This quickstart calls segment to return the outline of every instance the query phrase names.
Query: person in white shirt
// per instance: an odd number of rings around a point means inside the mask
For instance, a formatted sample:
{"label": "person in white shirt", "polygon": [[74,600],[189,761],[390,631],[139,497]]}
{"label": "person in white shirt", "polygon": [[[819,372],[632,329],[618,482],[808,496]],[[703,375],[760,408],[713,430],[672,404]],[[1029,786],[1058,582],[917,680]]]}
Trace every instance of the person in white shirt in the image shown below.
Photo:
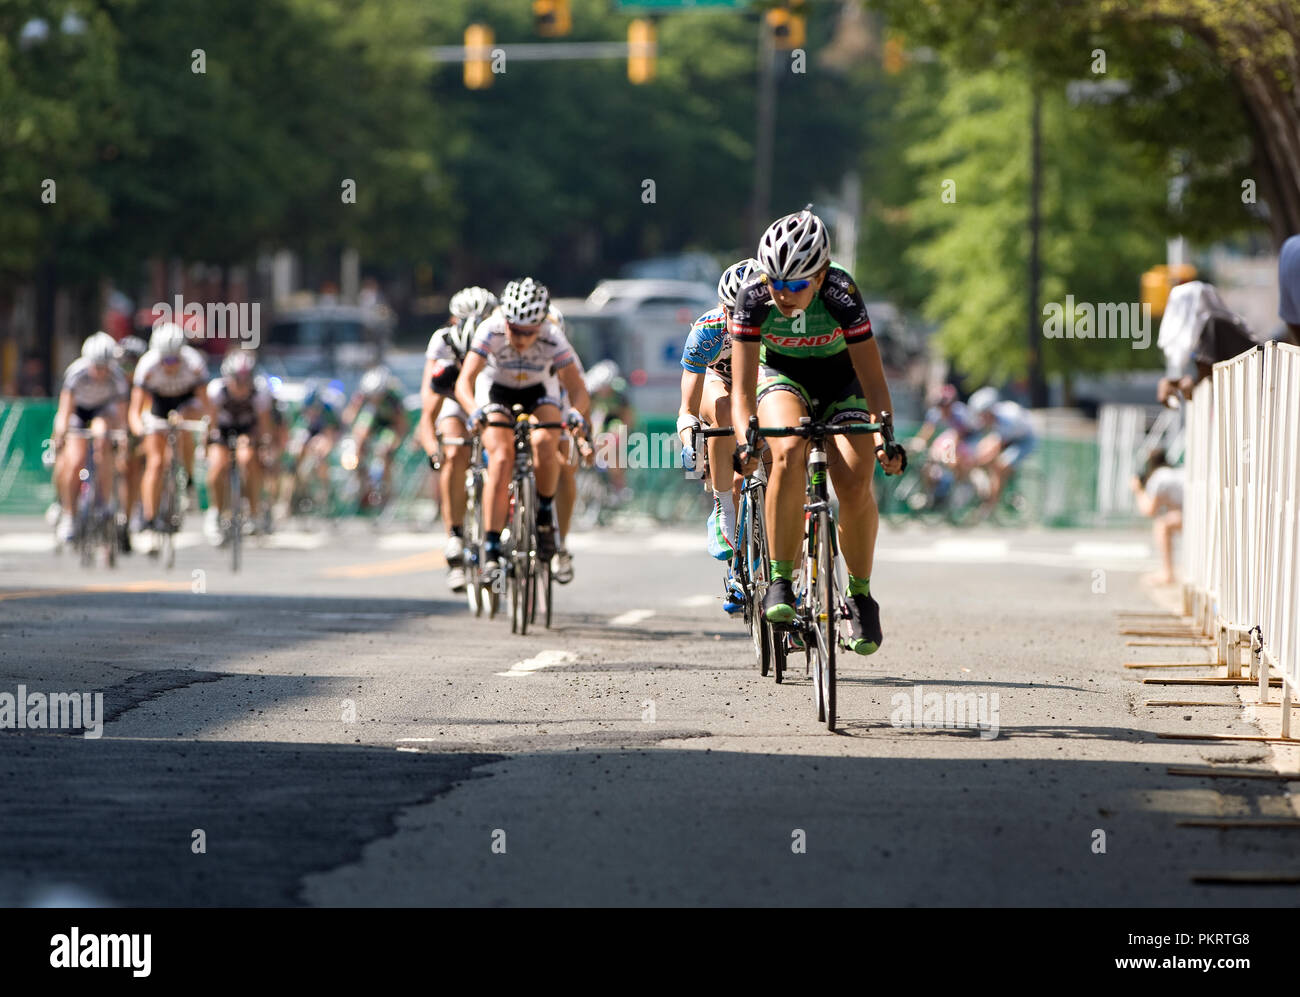
{"label": "person in white shirt", "polygon": [[1138,508],[1143,515],[1152,518],[1156,544],[1161,554],[1165,573],[1156,580],[1161,584],[1172,584],[1176,581],[1173,565],[1173,543],[1175,534],[1181,531],[1185,469],[1168,466],[1165,450],[1158,449],[1149,454],[1143,475],[1134,477],[1130,482]]}
{"label": "person in white shirt", "polygon": [[[208,380],[206,363],[199,351],[186,344],[184,331],[173,323],[163,323],[154,330],[150,340],[150,348],[139,361],[134,376],[134,387],[127,418],[131,431],[144,438],[146,465],[142,483],[141,501],[146,529],[156,529],[154,522],[161,497],[167,457],[166,447],[167,417],[175,410],[184,419],[195,419],[204,416],[216,421],[205,388]],[[182,433],[179,438],[192,503],[195,441],[192,433]]]}

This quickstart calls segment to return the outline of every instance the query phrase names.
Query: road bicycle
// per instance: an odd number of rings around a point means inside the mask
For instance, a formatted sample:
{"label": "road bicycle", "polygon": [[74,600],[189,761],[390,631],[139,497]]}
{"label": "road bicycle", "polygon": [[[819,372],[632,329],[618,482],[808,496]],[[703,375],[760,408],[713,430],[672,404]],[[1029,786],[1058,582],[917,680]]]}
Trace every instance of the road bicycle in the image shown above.
{"label": "road bicycle", "polygon": [[[763,602],[770,580],[770,565],[765,518],[766,470],[761,459],[742,483],[737,512],[737,532],[732,539],[734,551],[730,564],[730,582],[738,586],[743,595],[743,618],[750,631],[760,675],[766,677],[771,673],[777,683],[782,682],[788,653],[782,636],[763,614]],[[694,440],[735,435],[730,427],[693,430],[691,446],[695,446]],[[707,478],[707,448],[700,448],[702,475]],[[751,429],[758,427],[757,417],[751,417]]]}
{"label": "road bicycle", "polygon": [[185,421],[174,409],[167,417],[167,441],[168,463],[164,473],[163,487],[155,517],[154,527],[159,535],[158,541],[149,552],[150,557],[160,557],[168,570],[174,566],[175,552],[175,539],[183,524],[185,497],[190,480],[180,455],[179,436],[181,432],[195,432],[205,439],[209,426],[207,419]]}
{"label": "road bicycle", "polygon": [[811,673],[817,718],[832,732],[836,729],[836,652],[843,639],[841,626],[849,620],[843,585],[837,576],[838,546],[834,513],[829,496],[826,441],[829,436],[882,434],[887,455],[897,452],[890,413],[882,412],[880,422],[849,422],[833,425],[802,417],[797,427],[762,427],[751,424],[748,443],[753,450],[758,437],[800,437],[808,441],[804,530],[795,582],[796,615],[794,621],[777,627],[803,640],[807,668]]}
{"label": "road bicycle", "polygon": [[475,435],[470,444],[470,459],[466,474],[466,499],[464,551],[463,564],[466,576],[466,595],[470,611],[478,618],[487,609],[489,618],[495,617],[499,604],[499,588],[496,583],[483,579],[483,545],[485,537],[484,506],[484,473],[486,464],[481,437]]}
{"label": "road bicycle", "polygon": [[544,626],[550,628],[553,602],[553,581],[549,558],[542,558],[538,551],[537,519],[538,503],[531,436],[535,429],[566,429],[564,422],[532,422],[519,404],[511,408],[515,422],[488,421],[487,426],[511,428],[514,434],[514,466],[509,487],[510,500],[508,522],[510,549],[507,572],[510,595],[512,633],[526,634],[528,623],[535,621],[539,598],[544,599]]}
{"label": "road bicycle", "polygon": [[[86,439],[85,456],[82,467],[78,471],[79,486],[73,517],[73,549],[77,551],[82,567],[94,566],[98,551],[103,548],[106,566],[115,568],[118,543],[119,498],[118,494],[117,465],[114,456],[117,445],[125,443],[128,434],[123,430],[111,430],[100,432],[88,429],[67,429],[65,436]],[[100,473],[96,453],[96,441],[102,439],[108,447],[109,479],[106,496],[100,491]]]}

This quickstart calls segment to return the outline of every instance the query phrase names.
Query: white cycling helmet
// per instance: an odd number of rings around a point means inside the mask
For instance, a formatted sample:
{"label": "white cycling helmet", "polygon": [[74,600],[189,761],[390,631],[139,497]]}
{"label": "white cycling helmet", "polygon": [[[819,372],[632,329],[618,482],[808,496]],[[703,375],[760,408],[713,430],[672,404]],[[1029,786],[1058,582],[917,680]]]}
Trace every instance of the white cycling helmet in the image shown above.
{"label": "white cycling helmet", "polygon": [[464,292],[469,306],[470,314],[489,311],[497,306],[498,302],[497,296],[487,289],[479,286],[467,288]]}
{"label": "white cycling helmet", "polygon": [[756,272],[760,266],[759,262],[753,258],[748,258],[733,264],[724,271],[719,281],[717,289],[719,300],[729,309],[735,308],[740,287]]}
{"label": "white cycling helmet", "polygon": [[801,279],[813,276],[830,262],[829,238],[826,227],[808,205],[804,210],[781,218],[770,225],[761,238],[756,259],[769,278],[784,280]]}
{"label": "white cycling helmet", "polygon": [[221,372],[223,376],[228,378],[251,377],[256,365],[256,360],[252,352],[241,349],[236,349],[227,353],[221,364]]}
{"label": "white cycling helmet", "polygon": [[105,366],[113,362],[115,358],[117,344],[113,337],[105,332],[99,331],[86,338],[81,351],[82,358],[92,365],[99,366]]}
{"label": "white cycling helmet", "polygon": [[585,373],[584,380],[589,392],[594,394],[611,385],[620,373],[617,363],[612,360],[604,360],[595,364]]}
{"label": "white cycling helmet", "polygon": [[382,390],[390,385],[392,375],[387,367],[380,365],[368,370],[360,381],[359,390],[363,395],[368,397],[376,395]]}
{"label": "white cycling helmet", "polygon": [[974,392],[970,397],[967,406],[969,411],[972,415],[979,416],[991,411],[992,407],[999,401],[999,393],[992,387],[983,387]]}
{"label": "white cycling helmet", "polygon": [[466,318],[471,314],[471,310],[467,307],[466,296],[468,289],[461,289],[453,294],[449,300],[448,307],[449,313],[454,317],[462,320]]}
{"label": "white cycling helmet", "polygon": [[545,285],[529,277],[507,284],[500,300],[500,308],[507,321],[513,324],[528,326],[537,325],[546,319],[549,307],[549,293]]}
{"label": "white cycling helmet", "polygon": [[177,356],[185,344],[185,335],[181,327],[173,323],[163,323],[155,328],[150,339],[150,349],[156,351],[164,356]]}

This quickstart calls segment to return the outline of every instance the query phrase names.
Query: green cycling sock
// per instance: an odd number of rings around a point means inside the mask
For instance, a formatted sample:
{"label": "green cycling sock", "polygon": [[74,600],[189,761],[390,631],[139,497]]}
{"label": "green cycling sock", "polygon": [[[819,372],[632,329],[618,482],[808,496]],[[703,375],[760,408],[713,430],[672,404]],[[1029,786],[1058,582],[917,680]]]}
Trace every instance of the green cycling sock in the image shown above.
{"label": "green cycling sock", "polygon": [[771,559],[771,570],[773,579],[782,578],[788,580],[792,579],[794,560],[783,560]]}
{"label": "green cycling sock", "polygon": [[870,595],[869,578],[857,578],[851,574],[849,575],[848,592],[849,595]]}

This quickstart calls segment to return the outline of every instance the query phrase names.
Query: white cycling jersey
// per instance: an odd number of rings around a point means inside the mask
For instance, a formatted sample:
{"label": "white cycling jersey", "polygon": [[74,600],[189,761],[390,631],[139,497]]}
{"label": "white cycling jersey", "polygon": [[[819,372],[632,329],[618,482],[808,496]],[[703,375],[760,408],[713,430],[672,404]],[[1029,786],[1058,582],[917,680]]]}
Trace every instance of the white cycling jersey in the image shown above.
{"label": "white cycling jersey", "polygon": [[177,364],[164,364],[161,354],[151,349],[141,357],[134,374],[134,384],[160,398],[172,398],[189,394],[207,382],[207,365],[201,353],[193,347],[187,345],[182,347]]}
{"label": "white cycling jersey", "polygon": [[543,322],[537,336],[522,350],[516,350],[509,342],[506,319],[498,309],[477,326],[470,349],[487,360],[489,379],[494,384],[514,389],[526,388],[547,383],[554,373],[573,363],[575,359],[573,351],[561,327],[549,319]]}
{"label": "white cycling jersey", "polygon": [[78,409],[95,410],[125,399],[130,389],[126,377],[116,364],[109,365],[107,377],[97,378],[92,374],[92,365],[83,358],[79,358],[68,367],[64,377],[63,390],[70,391],[73,403]]}

